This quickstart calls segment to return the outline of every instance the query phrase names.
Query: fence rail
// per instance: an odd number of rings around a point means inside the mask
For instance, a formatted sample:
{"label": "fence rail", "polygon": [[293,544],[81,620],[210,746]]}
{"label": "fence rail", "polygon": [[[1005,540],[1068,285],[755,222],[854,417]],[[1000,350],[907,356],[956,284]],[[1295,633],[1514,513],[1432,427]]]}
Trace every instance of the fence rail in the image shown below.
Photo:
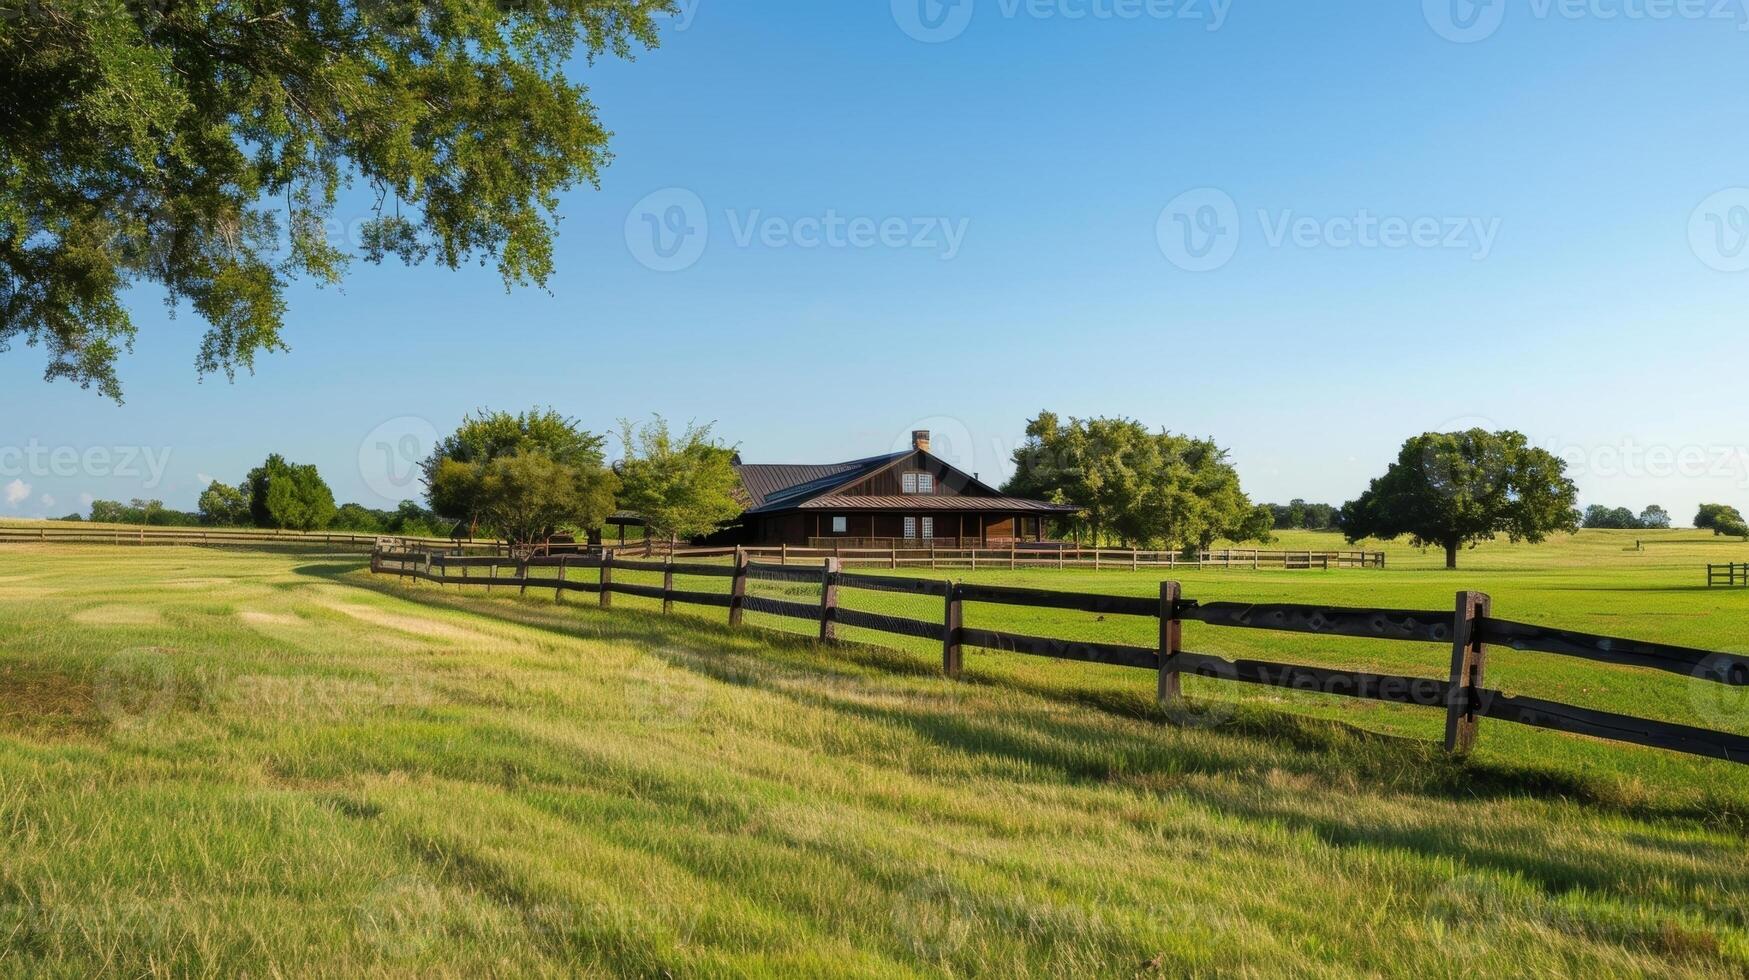
{"label": "fence rail", "polygon": [[1749,587],[1749,563],[1741,564],[1707,565],[1707,584],[1709,588],[1724,586],[1729,587]]}
{"label": "fence rail", "polygon": [[502,543],[494,541],[469,541],[376,534],[359,534],[343,532],[305,532],[256,529],[213,529],[136,525],[92,525],[86,527],[44,524],[36,527],[21,525],[0,526],[0,543],[77,543],[123,545],[190,546],[294,545],[313,546],[368,552],[377,549],[382,542],[389,541],[402,548],[458,551],[503,550]]}
{"label": "fence rail", "polygon": [[898,546],[868,547],[849,540],[830,546],[675,547],[653,540],[604,547],[624,556],[691,558],[730,557],[739,552],[782,564],[799,563],[816,566],[830,556],[849,566],[897,568],[924,567],[935,569],[1000,569],[1068,568],[1104,570],[1252,569],[1317,570],[1385,567],[1386,555],[1382,552],[1356,551],[1270,551],[1255,549],[1218,549],[1187,554],[1182,552],[1008,543],[999,547],[964,545],[944,538]]}
{"label": "fence rail", "polygon": [[[1178,582],[1162,582],[1158,598],[1059,592],[845,572],[840,558],[828,557],[811,570],[757,562],[743,549],[727,564],[627,560],[605,554],[544,559],[463,558],[439,554],[377,551],[371,557],[371,572],[455,585],[552,589],[559,602],[567,592],[594,593],[605,608],[616,594],[661,600],[666,613],[677,603],[728,609],[728,622],[739,625],[748,611],[816,623],[820,640],[835,640],[840,625],[941,643],[944,673],[960,677],[966,647],[1148,670],[1156,674],[1162,704],[1180,699],[1182,675],[1446,710],[1445,750],[1462,754],[1472,747],[1484,718],[1741,763],[1749,762],[1749,737],[1507,694],[1484,685],[1491,646],[1688,675],[1697,683],[1749,686],[1749,657],[1545,627],[1494,618],[1488,595],[1460,591],[1454,611],[1343,608],[1283,604],[1203,603],[1184,597]],[[1446,677],[1413,677],[1221,657],[1184,650],[1182,626],[1188,621],[1209,626],[1401,641],[1448,647],[1452,655]],[[967,605],[1057,609],[1158,620],[1160,643],[1151,647],[1030,635],[966,624]],[[868,612],[840,605],[842,590],[895,592],[943,599],[940,622]],[[818,603],[747,594],[748,580],[818,584]],[[676,590],[675,575],[729,577],[727,594]],[[661,587],[615,582],[615,568],[663,573]],[[531,567],[558,567],[557,578],[530,578]],[[597,570],[593,580],[568,576],[583,569]]]}

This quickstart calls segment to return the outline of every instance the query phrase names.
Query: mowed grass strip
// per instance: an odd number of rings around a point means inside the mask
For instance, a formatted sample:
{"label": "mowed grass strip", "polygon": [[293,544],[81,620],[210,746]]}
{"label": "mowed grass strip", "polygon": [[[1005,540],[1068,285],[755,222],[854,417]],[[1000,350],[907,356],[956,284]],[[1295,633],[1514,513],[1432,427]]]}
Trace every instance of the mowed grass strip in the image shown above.
{"label": "mowed grass strip", "polygon": [[[1534,731],[1512,752],[1503,725],[1485,726],[1476,759],[1451,762],[1418,729],[1398,738],[1375,714],[1328,721],[1265,692],[1242,692],[1182,726],[1158,718],[1148,673],[973,652],[961,685],[938,677],[938,650],[832,646],[719,625],[720,608],[661,618],[654,602],[620,596],[603,612],[585,595],[411,586],[369,577],[357,563],[284,554],[52,546],[0,548],[0,968],[10,974],[653,975],[1061,975],[1549,973],[1710,975],[1749,968],[1743,776],[1727,763],[1648,764],[1661,755]],[[1337,575],[1234,576],[1232,588],[1312,589]],[[1113,592],[1117,576],[1047,585]],[[1385,573],[1363,588],[1419,590]],[[1293,660],[1312,648],[1280,647],[1271,659]],[[806,601],[773,582],[768,594]]]}

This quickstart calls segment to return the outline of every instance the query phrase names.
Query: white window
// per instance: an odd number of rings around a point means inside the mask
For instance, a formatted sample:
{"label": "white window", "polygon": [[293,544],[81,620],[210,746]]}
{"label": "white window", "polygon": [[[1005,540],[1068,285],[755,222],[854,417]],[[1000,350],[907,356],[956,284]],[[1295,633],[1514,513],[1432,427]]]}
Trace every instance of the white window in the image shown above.
{"label": "white window", "polygon": [[832,533],[840,535],[848,533],[848,520],[846,516],[833,516],[831,525]]}
{"label": "white window", "polygon": [[930,495],[934,493],[934,483],[932,474],[920,472],[906,472],[901,475],[902,493],[906,495]]}
{"label": "white window", "polygon": [[924,517],[922,520],[922,537],[927,540],[933,540],[934,536],[934,521],[932,517]]}
{"label": "white window", "polygon": [[913,540],[917,538],[918,534],[918,519],[915,517],[904,517],[904,537],[908,540]]}
{"label": "white window", "polygon": [[925,495],[930,495],[934,493],[934,488],[933,475],[926,473],[917,473],[918,488],[917,493]]}

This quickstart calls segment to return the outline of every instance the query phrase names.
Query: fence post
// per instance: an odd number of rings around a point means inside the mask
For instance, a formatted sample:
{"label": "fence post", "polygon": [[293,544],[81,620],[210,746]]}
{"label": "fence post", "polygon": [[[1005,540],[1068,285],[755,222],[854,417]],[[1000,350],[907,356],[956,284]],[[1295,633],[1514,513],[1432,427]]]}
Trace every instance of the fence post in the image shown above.
{"label": "fence post", "polygon": [[664,614],[671,613],[673,604],[672,595],[674,588],[673,558],[671,554],[665,561],[664,567],[663,590],[663,601],[662,610]]}
{"label": "fence post", "polygon": [[1478,694],[1484,679],[1487,649],[1481,638],[1477,620],[1491,613],[1491,598],[1483,592],[1457,592],[1453,631],[1453,650],[1447,698],[1448,711],[1445,746],[1447,753],[1466,754],[1474,745],[1479,724]]}
{"label": "fence post", "polygon": [[555,587],[555,604],[562,604],[563,600],[564,584],[567,578],[568,564],[568,556],[561,557]]}
{"label": "fence post", "polygon": [[1160,584],[1160,621],[1159,648],[1160,656],[1157,699],[1163,705],[1176,701],[1181,698],[1181,683],[1176,657],[1182,650],[1182,621],[1177,617],[1182,592],[1180,583],[1169,581]]}
{"label": "fence post", "polygon": [[526,596],[528,586],[529,570],[529,564],[533,557],[532,553],[529,557],[524,559],[518,563],[518,575],[521,582],[519,590],[519,596]]}
{"label": "fence post", "polygon": [[743,619],[749,556],[741,547],[737,546],[734,559],[734,574],[732,580],[729,611],[729,623],[733,626],[741,626]]}
{"label": "fence post", "polygon": [[613,554],[612,550],[604,550],[600,570],[600,585],[599,604],[601,608],[610,608],[612,604],[612,576]]}
{"label": "fence post", "polygon": [[836,640],[836,623],[838,604],[838,575],[841,569],[838,560],[833,558],[826,558],[823,563],[822,584],[822,591],[819,638],[821,642],[831,642]]}
{"label": "fence post", "polygon": [[780,565],[787,567],[788,561],[788,546],[786,541],[780,544]]}
{"label": "fence post", "polygon": [[963,651],[961,643],[961,632],[963,625],[963,608],[957,585],[950,581],[947,585],[943,631],[943,668],[948,678],[959,680],[963,670]]}

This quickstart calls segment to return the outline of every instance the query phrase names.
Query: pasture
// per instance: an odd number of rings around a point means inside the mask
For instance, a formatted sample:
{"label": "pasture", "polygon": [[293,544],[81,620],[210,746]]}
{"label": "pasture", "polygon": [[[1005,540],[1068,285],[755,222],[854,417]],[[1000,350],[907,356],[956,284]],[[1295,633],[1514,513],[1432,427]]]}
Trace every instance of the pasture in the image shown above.
{"label": "pasture", "polygon": [[[660,616],[650,602],[616,596],[614,608],[371,578],[358,558],[293,553],[51,545],[0,549],[0,973],[457,975],[1057,975],[1564,973],[1710,975],[1748,970],[1749,768],[1485,722],[1474,757],[1445,759],[1434,713],[1186,679],[1196,716],[1163,721],[1147,673],[968,650],[964,683],[939,676],[939,648],[833,647],[718,623],[717,609]],[[1437,557],[1394,548],[1389,571],[1182,571],[1192,598],[1443,608],[1460,587],[1491,592],[1499,613],[1531,622],[1743,652],[1749,590],[1705,590],[1704,564],[1745,558],[1746,547],[1689,533],[1585,533],[1538,548],[1488,545],[1447,573]],[[1496,650],[1489,678],[1509,691],[1749,733],[1749,701],[1675,677]],[[1450,651],[1370,641],[1205,630],[1189,625],[1187,649],[1443,677]],[[935,572],[999,584],[1138,595],[1157,592],[1157,577],[1112,571]],[[1005,626],[1045,635],[1124,640],[1147,625],[1079,614],[1005,608]],[[911,597],[872,594],[869,608],[910,614]]]}

